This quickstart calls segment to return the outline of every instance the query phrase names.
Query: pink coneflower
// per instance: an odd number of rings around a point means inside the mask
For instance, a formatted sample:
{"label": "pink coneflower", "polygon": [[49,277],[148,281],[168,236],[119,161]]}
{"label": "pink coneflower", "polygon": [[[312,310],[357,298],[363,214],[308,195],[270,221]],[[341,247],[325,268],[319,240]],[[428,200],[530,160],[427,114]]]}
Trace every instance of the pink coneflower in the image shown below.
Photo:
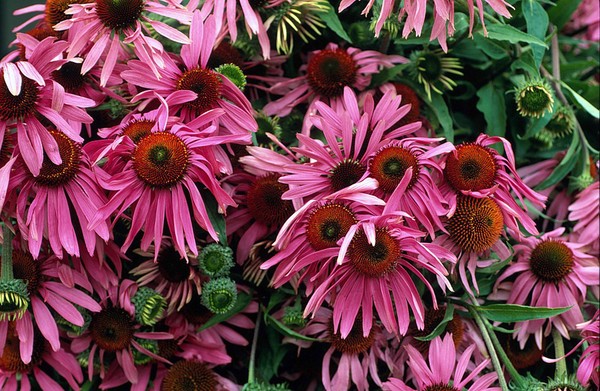
{"label": "pink coneflower", "polygon": [[[132,209],[131,226],[121,251],[126,251],[139,231],[144,230],[140,248],[145,251],[154,243],[156,259],[162,242],[165,218],[172,238],[174,246],[182,257],[187,258],[187,249],[197,256],[197,248],[192,219],[208,232],[213,239],[219,241],[218,236],[210,221],[204,202],[196,183],[206,186],[216,199],[220,207],[224,210],[226,206],[235,204],[229,195],[223,190],[215,177],[214,156],[210,150],[221,143],[226,143],[231,139],[236,140],[236,136],[211,137],[215,126],[209,126],[200,131],[196,131],[176,124],[169,130],[152,132],[144,137],[136,144],[128,137],[123,138],[121,144],[114,150],[109,151],[108,158],[113,154],[118,158],[129,157],[121,172],[101,176],[100,183],[106,189],[114,192],[106,205],[100,209],[90,228],[117,212],[115,222],[128,208]],[[214,117],[214,113],[208,112],[195,120],[199,124],[208,122]]]}
{"label": "pink coneflower", "polygon": [[26,165],[34,176],[39,175],[45,155],[56,165],[62,164],[57,142],[49,133],[46,127],[38,120],[38,115],[43,116],[73,141],[81,143],[83,139],[79,136],[81,123],[91,123],[92,119],[80,108],[95,106],[92,100],[68,93],[59,85],[51,80],[51,73],[68,61],[60,59],[67,44],[62,41],[55,42],[55,38],[49,37],[40,42],[26,34],[17,34],[20,42],[31,50],[27,61],[9,62],[0,64],[0,139],[9,130],[16,127],[18,145]]}
{"label": "pink coneflower", "polygon": [[[543,336],[549,335],[553,328],[557,329],[563,337],[569,339],[569,331],[575,329],[577,324],[583,322],[581,306],[589,288],[600,284],[598,272],[598,259],[581,251],[584,245],[563,240],[564,227],[536,237],[524,238],[520,243],[514,246],[516,262],[509,266],[498,279],[492,295],[487,298],[494,300],[504,300],[510,304],[521,304],[539,307],[573,307],[566,312],[551,318],[546,324],[546,319],[517,322],[515,336],[523,347],[532,333],[537,344],[541,349]],[[512,275],[516,275],[514,282],[506,281]]]}
{"label": "pink coneflower", "polygon": [[279,182],[280,174],[264,172],[257,177],[246,173],[233,174],[227,178],[227,183],[235,186],[233,198],[239,206],[227,215],[227,224],[228,236],[236,233],[239,238],[236,253],[237,264],[242,264],[247,260],[252,248],[256,243],[277,232],[283,223],[295,212],[292,202],[281,198],[284,192],[289,189],[288,185]]}
{"label": "pink coneflower", "polygon": [[565,31],[572,33],[580,33],[583,29],[583,38],[595,42],[600,41],[600,4],[594,0],[583,0],[573,14],[568,22],[565,26]]}
{"label": "pink coneflower", "polygon": [[[114,69],[120,55],[125,49],[124,44],[130,44],[138,58],[145,62],[156,77],[160,76],[158,69],[164,65],[162,59],[162,46],[160,42],[150,37],[149,24],[155,32],[172,41],[188,45],[191,41],[181,32],[165,23],[145,15],[148,14],[175,19],[181,23],[190,25],[191,21],[191,11],[175,1],[166,1],[166,5],[156,2],[146,2],[146,0],[136,0],[125,2],[117,2],[110,0],[97,0],[93,3],[73,4],[64,12],[72,17],[54,25],[54,29],[60,31],[69,30],[69,56],[73,57],[85,51],[85,58],[80,73],[85,74],[95,65],[108,48],[100,79],[100,85],[105,86]],[[125,40],[120,41],[123,35]]]}
{"label": "pink coneflower", "polygon": [[599,258],[600,254],[600,182],[596,181],[576,196],[576,200],[568,207],[569,213],[568,217],[569,221],[576,222],[571,235],[573,239],[571,241],[586,245],[590,247],[587,252]]}
{"label": "pink coneflower", "polygon": [[[49,349],[37,327],[31,330],[31,340],[32,347],[31,360],[26,363],[22,360],[19,350],[19,337],[15,331],[15,324],[10,324],[7,328],[7,333],[0,357],[0,389],[10,391],[29,391],[33,389],[56,390],[63,390],[62,385],[54,379],[56,375],[65,380],[71,389],[78,389],[83,380],[83,375],[79,364],[74,356],[59,347],[56,351]],[[32,383],[33,378],[36,382],[37,388]]]}
{"label": "pink coneflower", "polygon": [[[277,83],[270,90],[273,94],[285,96],[277,100],[269,103],[264,107],[265,114],[270,115],[287,116],[296,105],[303,103],[309,103],[308,113],[313,113],[315,101],[320,100],[335,106],[344,91],[344,87],[351,87],[360,91],[365,89],[370,83],[371,75],[378,72],[383,68],[389,68],[395,64],[408,62],[406,58],[394,55],[387,55],[374,51],[364,51],[354,48],[343,49],[330,42],[325,49],[311,52],[307,64],[300,67],[301,76]],[[305,122],[304,133],[308,132],[310,124]]]}
{"label": "pink coneflower", "polygon": [[598,310],[591,320],[583,324],[577,326],[582,329],[581,334],[589,345],[583,352],[579,362],[579,366],[577,370],[577,378],[582,385],[587,386],[590,380],[594,383],[596,387],[600,387],[600,312]]}
{"label": "pink coneflower", "polygon": [[477,268],[484,268],[496,262],[506,260],[513,254],[502,239],[506,234],[505,225],[507,221],[511,222],[516,225],[515,213],[509,213],[510,209],[501,207],[497,201],[491,197],[478,198],[461,194],[455,199],[456,204],[454,210],[450,212],[446,225],[447,232],[435,238],[434,243],[448,249],[457,256],[457,262],[453,267],[453,271],[458,269],[458,274],[464,287],[469,293],[473,292],[471,285],[477,293],[479,289],[476,273]]}
{"label": "pink coneflower", "polygon": [[[427,362],[420,352],[408,344],[406,349],[410,358],[408,364],[413,374],[413,378],[416,384],[416,391],[456,391],[466,389],[470,391],[486,391],[499,390],[499,388],[490,387],[497,379],[496,373],[489,373],[479,376],[489,363],[489,359],[484,361],[472,370],[465,376],[472,354],[476,347],[472,345],[468,348],[458,358],[454,343],[451,333],[442,338],[437,336],[431,343]],[[396,378],[391,378],[382,386],[385,391],[414,391],[415,389],[408,386],[401,380]]]}
{"label": "pink coneflower", "polygon": [[226,77],[220,75],[207,67],[211,52],[215,44],[217,33],[214,17],[210,16],[203,23],[200,13],[195,11],[190,29],[191,44],[182,45],[180,57],[163,54],[164,68],[160,69],[157,77],[149,77],[149,67],[146,61],[133,60],[128,62],[129,70],[122,72],[122,77],[131,84],[150,90],[140,93],[135,99],[149,98],[154,99],[157,94],[167,99],[171,98],[170,109],[174,114],[178,114],[185,123],[212,109],[221,108],[226,112],[218,121],[222,126],[219,131],[228,134],[246,135],[245,139],[239,143],[250,143],[250,132],[256,131],[257,125],[252,113],[252,109],[248,100],[239,89]]}
{"label": "pink coneflower", "polygon": [[276,288],[290,281],[297,273],[302,272],[301,278],[308,286],[307,292],[310,293],[315,285],[326,278],[333,267],[340,250],[339,240],[343,238],[359,219],[364,220],[372,215],[371,207],[384,205],[384,201],[367,193],[375,189],[377,183],[372,179],[367,179],[330,196],[325,197],[321,200],[311,200],[299,209],[288,219],[280,230],[274,245],[280,251],[261,265],[261,269],[267,269],[277,265],[272,283]]}
{"label": "pink coneflower", "polygon": [[[149,286],[164,297],[168,303],[167,314],[171,314],[175,311],[180,311],[185,304],[189,303],[194,294],[200,294],[202,281],[198,267],[198,261],[195,256],[189,255],[187,260],[181,257],[175,248],[168,241],[164,241],[157,259],[147,259],[131,270],[130,273],[137,278],[138,285],[143,286]],[[137,252],[139,256],[154,257],[153,248],[149,248],[149,252]]]}
{"label": "pink coneflower", "polygon": [[[285,0],[248,0],[230,1],[208,0],[203,4],[201,9],[202,13],[207,15],[212,13],[215,18],[217,32],[222,30],[222,26],[226,25],[230,36],[234,43],[237,39],[237,20],[241,17],[245,24],[249,36],[257,35],[262,51],[262,56],[267,60],[270,55],[270,42],[265,25],[260,15],[259,10],[273,8],[287,1]],[[241,15],[237,14],[241,11]]]}
{"label": "pink coneflower", "polygon": [[[114,371],[110,367],[114,366],[120,366],[131,384],[136,384],[139,378],[133,355],[145,355],[153,359],[161,361],[167,361],[142,346],[140,339],[154,341],[171,339],[172,335],[164,332],[140,331],[141,326],[135,321],[135,314],[136,310],[131,300],[139,288],[132,280],[122,280],[119,286],[111,287],[101,303],[100,311],[92,314],[90,325],[81,335],[74,338],[71,343],[71,348],[74,353],[79,354],[85,352],[85,358],[88,364],[88,378],[92,379],[96,363],[100,366],[100,378],[104,379],[109,372]],[[116,360],[111,361],[109,368],[105,368],[105,359],[116,356]]]}
{"label": "pink coneflower", "polygon": [[[386,333],[377,326],[373,327],[366,335],[362,332],[361,320],[359,315],[348,336],[344,339],[339,332],[334,331],[333,321],[334,323],[333,313],[329,308],[321,307],[314,316],[299,333],[325,341],[329,346],[322,359],[322,384],[327,391],[348,390],[353,386],[362,391],[370,390],[369,377],[379,386],[383,385],[378,373],[378,363],[386,363],[385,349],[388,342]],[[307,343],[303,341],[289,341],[303,347],[307,347]],[[335,369],[333,374],[330,373],[332,365]]]}
{"label": "pink coneflower", "polygon": [[[445,162],[444,173],[448,185],[454,192],[478,198],[491,196],[503,211],[515,217],[504,221],[516,237],[520,235],[519,222],[530,234],[538,234],[534,221],[526,213],[525,200],[529,201],[535,206],[543,207],[546,200],[545,196],[537,193],[523,183],[516,171],[514,154],[510,143],[502,137],[480,134],[475,142],[459,144],[452,153],[448,154]],[[505,158],[489,146],[497,143],[502,143],[506,156]],[[456,205],[456,197],[452,192],[447,190],[448,196],[451,206]],[[521,206],[513,199],[513,193],[519,199]]]}
{"label": "pink coneflower", "polygon": [[[27,282],[27,289],[29,293],[30,305],[21,319],[15,320],[15,330],[21,342],[19,346],[20,358],[24,363],[29,364],[34,358],[34,343],[38,337],[34,337],[34,322],[42,336],[49,344],[53,351],[59,351],[60,345],[59,330],[57,324],[57,314],[65,320],[76,326],[84,326],[84,319],[75,304],[94,313],[100,311],[101,307],[87,294],[83,290],[91,291],[91,285],[84,276],[62,262],[53,255],[34,260],[31,254],[15,248],[12,255],[14,277]],[[0,322],[0,348],[4,347],[7,342],[9,326],[9,322]]]}
{"label": "pink coneflower", "polygon": [[[54,254],[62,259],[64,252],[79,257],[81,253],[78,239],[82,238],[88,253],[93,255],[99,238],[105,241],[109,239],[110,233],[106,219],[99,221],[92,231],[85,228],[101,207],[107,203],[107,198],[98,184],[87,155],[82,149],[80,144],[75,142],[62,132],[55,130],[47,130],[48,134],[57,144],[57,152],[63,163],[55,164],[46,156],[43,161],[37,176],[32,176],[24,162],[26,151],[22,150],[19,156],[23,159],[17,161],[8,191],[15,194],[17,221],[21,232],[27,241],[29,250],[33,256],[37,259],[44,237],[48,240]],[[76,216],[75,222],[71,216]]]}
{"label": "pink coneflower", "polygon": [[[433,15],[434,21],[430,40],[437,39],[442,47],[447,51],[446,42],[446,35],[452,36],[454,32],[454,0],[447,0],[433,3]],[[420,36],[425,22],[427,6],[428,0],[412,0],[402,3],[398,15],[399,21],[406,17],[402,34],[405,39],[413,30],[417,36]],[[378,37],[386,20],[393,12],[396,0],[383,0],[375,28],[375,33]],[[515,8],[503,0],[486,0],[486,2],[494,11],[503,16],[509,18],[512,16],[506,7]],[[475,12],[473,0],[468,0],[468,4],[470,20],[470,33],[474,27]],[[484,9],[482,1],[477,1],[477,7],[481,24],[487,36],[484,21]],[[342,0],[339,7],[340,12],[352,5],[357,0]],[[362,13],[365,15],[369,13],[375,1],[369,1]]]}
{"label": "pink coneflower", "polygon": [[[156,354],[163,358],[172,362],[183,360],[196,360],[209,365],[223,365],[231,363],[231,358],[226,352],[224,345],[205,341],[201,336],[179,329],[170,328],[167,331],[174,336],[170,339],[157,340],[155,346]],[[137,365],[139,382],[131,389],[136,390],[143,390],[154,389],[158,390],[169,367],[165,362],[153,360],[147,356],[135,363]],[[113,366],[115,370],[105,377],[99,389],[111,389],[129,383],[129,380],[121,367]],[[149,386],[154,383],[154,388]]]}
{"label": "pink coneflower", "polygon": [[430,291],[435,307],[438,307],[432,285],[417,267],[432,272],[447,289],[452,289],[449,282],[444,276],[448,274],[440,259],[455,261],[454,255],[445,249],[434,244],[419,242],[425,234],[404,225],[402,219],[406,214],[398,210],[398,201],[402,196],[411,178],[412,170],[408,169],[400,184],[381,212],[352,225],[342,239],[337,258],[337,264],[315,291],[306,306],[305,315],[315,312],[329,296],[333,308],[334,316],[334,332],[340,332],[342,337],[346,337],[354,325],[358,312],[362,310],[362,324],[363,334],[367,335],[372,328],[373,304],[383,325],[389,332],[406,334],[410,322],[409,307],[413,313],[418,328],[424,328],[424,309],[421,297],[412,279],[411,274],[421,280]]}

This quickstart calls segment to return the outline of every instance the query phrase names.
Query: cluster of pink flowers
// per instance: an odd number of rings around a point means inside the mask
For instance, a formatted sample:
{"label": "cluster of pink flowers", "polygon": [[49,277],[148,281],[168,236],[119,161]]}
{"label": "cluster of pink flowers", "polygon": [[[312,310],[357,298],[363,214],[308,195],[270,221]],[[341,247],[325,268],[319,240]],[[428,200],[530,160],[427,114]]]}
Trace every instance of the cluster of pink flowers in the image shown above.
{"label": "cluster of pink flowers", "polygon": [[[506,138],[483,134],[456,144],[435,136],[419,112],[418,97],[406,86],[390,83],[373,87],[373,74],[409,61],[404,57],[330,43],[308,53],[295,78],[285,76],[281,58],[272,54],[260,7],[292,6],[290,1],[182,1],[52,0],[18,11],[35,15],[26,24],[37,23],[33,31],[16,33],[16,50],[0,61],[0,200],[4,248],[0,286],[0,389],[77,389],[88,380],[103,390],[128,384],[134,389],[176,389],[176,385],[203,383],[203,389],[239,390],[247,379],[228,375],[237,348],[245,346],[263,318],[275,320],[301,338],[285,338],[301,355],[319,342],[327,343],[317,376],[327,390],[368,389],[373,383],[386,390],[494,390],[497,379],[480,333],[459,305],[441,334],[425,339],[440,323],[453,297],[543,307],[572,307],[556,317],[515,323],[513,336],[523,348],[532,339],[541,350],[544,339],[555,329],[567,340],[584,323],[583,310],[587,296],[598,298],[598,180],[565,204],[562,211],[573,227],[541,233],[529,209],[544,209],[548,197],[532,190],[536,169],[518,173],[513,148]],[[262,58],[231,65],[216,57],[244,59],[230,43],[238,38],[237,18],[242,18],[249,37],[258,36]],[[592,343],[584,353],[578,374],[581,382],[598,381],[598,327],[591,322],[582,333]],[[291,142],[258,128],[257,119],[289,118],[299,107],[303,112],[296,139]],[[435,1],[433,35],[445,49],[445,37],[454,31],[453,1]],[[427,1],[405,1],[398,15],[406,18],[403,35],[422,32]],[[277,312],[256,293],[273,287],[296,299],[300,309],[294,319],[292,303]],[[493,286],[483,287],[479,276],[507,262]],[[231,72],[264,68],[266,72],[241,84]],[[383,0],[376,31],[380,31],[396,2]],[[497,13],[510,17],[505,1],[487,1]],[[257,96],[268,101],[260,113],[253,108]],[[299,369],[281,376],[293,381],[304,373]],[[468,0],[472,27],[475,10]],[[341,1],[340,10],[355,2]]]}

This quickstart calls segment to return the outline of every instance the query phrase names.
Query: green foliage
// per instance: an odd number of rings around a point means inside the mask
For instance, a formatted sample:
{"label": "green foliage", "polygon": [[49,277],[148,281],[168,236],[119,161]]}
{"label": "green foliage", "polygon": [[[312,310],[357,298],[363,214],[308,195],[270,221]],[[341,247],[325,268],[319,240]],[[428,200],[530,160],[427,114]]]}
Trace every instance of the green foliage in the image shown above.
{"label": "green foliage", "polygon": [[522,305],[510,304],[491,304],[483,306],[478,306],[472,307],[485,318],[492,321],[496,321],[506,323],[518,322],[537,319],[544,319],[555,316],[568,311],[571,307],[550,308],[542,307],[534,307]]}

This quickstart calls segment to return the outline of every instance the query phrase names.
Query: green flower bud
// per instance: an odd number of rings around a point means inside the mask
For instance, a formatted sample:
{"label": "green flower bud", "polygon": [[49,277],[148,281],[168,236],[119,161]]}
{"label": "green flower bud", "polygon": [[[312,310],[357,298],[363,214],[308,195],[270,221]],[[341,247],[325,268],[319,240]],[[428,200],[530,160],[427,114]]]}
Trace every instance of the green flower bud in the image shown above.
{"label": "green flower bud", "polygon": [[222,314],[231,310],[234,306],[237,300],[237,288],[235,282],[229,278],[221,277],[207,282],[203,285],[201,298],[202,304],[215,314]]}
{"label": "green flower bud", "polygon": [[594,182],[594,178],[591,176],[589,172],[585,172],[580,175],[576,177],[572,177],[571,180],[571,188],[578,191],[582,191],[588,187]]}
{"label": "green flower bud", "polygon": [[303,316],[303,311],[298,301],[294,306],[284,308],[284,314],[282,320],[285,325],[293,327],[302,327],[306,325],[306,320]]}
{"label": "green flower bud", "polygon": [[[144,348],[154,354],[158,354],[159,349],[158,344],[156,340],[141,339],[135,338],[136,342]],[[136,365],[144,365],[153,361],[153,358],[143,353],[136,349],[132,349],[133,358]]]}
{"label": "green flower bud", "polygon": [[575,118],[573,113],[570,108],[563,106],[559,106],[555,111],[552,118],[545,128],[552,136],[557,138],[561,138],[573,133],[575,126]]}
{"label": "green flower bud", "polygon": [[0,280],[0,321],[14,321],[20,319],[28,308],[29,302],[29,293],[27,289],[27,285],[23,280],[17,279],[13,279],[9,280]]}
{"label": "green flower bud", "polygon": [[241,90],[245,89],[246,83],[246,77],[242,70],[238,66],[234,64],[225,64],[218,66],[215,70],[216,72],[228,78],[237,87]]}
{"label": "green flower bud", "polygon": [[199,266],[203,273],[210,277],[219,277],[228,275],[234,264],[233,261],[233,251],[228,247],[227,247],[214,243],[203,248],[199,255]]}
{"label": "green flower bud", "polygon": [[585,391],[585,387],[582,386],[576,379],[574,375],[566,376],[562,378],[553,379],[548,382],[543,389],[543,391]]}
{"label": "green flower bud", "polygon": [[522,378],[524,384],[520,386],[513,382],[509,384],[510,391],[543,391],[545,385],[541,382],[529,374],[527,376]]}
{"label": "green flower bud", "polygon": [[554,101],[553,95],[550,87],[546,81],[542,79],[536,79],[521,84],[516,91],[516,95],[517,111],[521,116],[538,118],[542,116],[547,112],[552,112]]}
{"label": "green flower bud", "polygon": [[279,117],[270,117],[259,111],[255,118],[257,122],[258,126],[258,130],[256,134],[257,141],[259,145],[266,145],[270,143],[270,141],[266,135],[266,133],[270,133],[274,135],[279,139],[281,138],[282,134],[282,130],[279,124]]}
{"label": "green flower bud", "polygon": [[135,319],[140,325],[150,326],[154,325],[158,320],[162,318],[165,309],[167,305],[165,298],[152,289],[145,287],[140,287],[131,300],[135,308]]}
{"label": "green flower bud", "polygon": [[288,387],[288,385],[284,383],[274,385],[266,383],[248,383],[243,386],[242,391],[292,391]]}

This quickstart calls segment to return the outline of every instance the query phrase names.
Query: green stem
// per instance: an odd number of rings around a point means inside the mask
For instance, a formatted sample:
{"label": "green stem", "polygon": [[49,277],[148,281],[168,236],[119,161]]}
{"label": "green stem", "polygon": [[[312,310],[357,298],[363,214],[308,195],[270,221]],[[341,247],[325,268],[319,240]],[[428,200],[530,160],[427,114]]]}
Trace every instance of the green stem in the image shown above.
{"label": "green stem", "polygon": [[487,328],[489,332],[490,338],[501,360],[510,376],[512,381],[518,386],[524,386],[525,383],[522,377],[515,368],[505,352],[501,344],[496,335],[493,331],[492,326],[487,319],[484,319],[484,323]]}
{"label": "green stem", "polygon": [[492,362],[494,368],[498,376],[498,380],[501,388],[504,391],[508,391],[508,386],[499,360],[487,329],[480,315],[477,311],[474,306],[468,305],[469,312],[470,312],[477,324],[481,332]]}
{"label": "green stem", "polygon": [[257,315],[256,325],[254,331],[250,356],[248,376],[248,384],[252,384],[256,381],[255,372],[256,354],[258,342],[258,338],[260,325],[261,321],[261,310],[260,306]]}
{"label": "green stem", "polygon": [[12,249],[12,242],[14,235],[7,224],[5,223],[2,230],[3,232],[2,258],[1,265],[2,269],[1,270],[0,279],[3,281],[9,281],[14,279],[13,274]]}
{"label": "green stem", "polygon": [[555,378],[563,378],[567,373],[566,361],[564,358],[565,353],[563,339],[561,335],[557,329],[553,329],[552,335],[554,344],[555,356],[557,359],[560,358],[560,360],[556,362]]}

